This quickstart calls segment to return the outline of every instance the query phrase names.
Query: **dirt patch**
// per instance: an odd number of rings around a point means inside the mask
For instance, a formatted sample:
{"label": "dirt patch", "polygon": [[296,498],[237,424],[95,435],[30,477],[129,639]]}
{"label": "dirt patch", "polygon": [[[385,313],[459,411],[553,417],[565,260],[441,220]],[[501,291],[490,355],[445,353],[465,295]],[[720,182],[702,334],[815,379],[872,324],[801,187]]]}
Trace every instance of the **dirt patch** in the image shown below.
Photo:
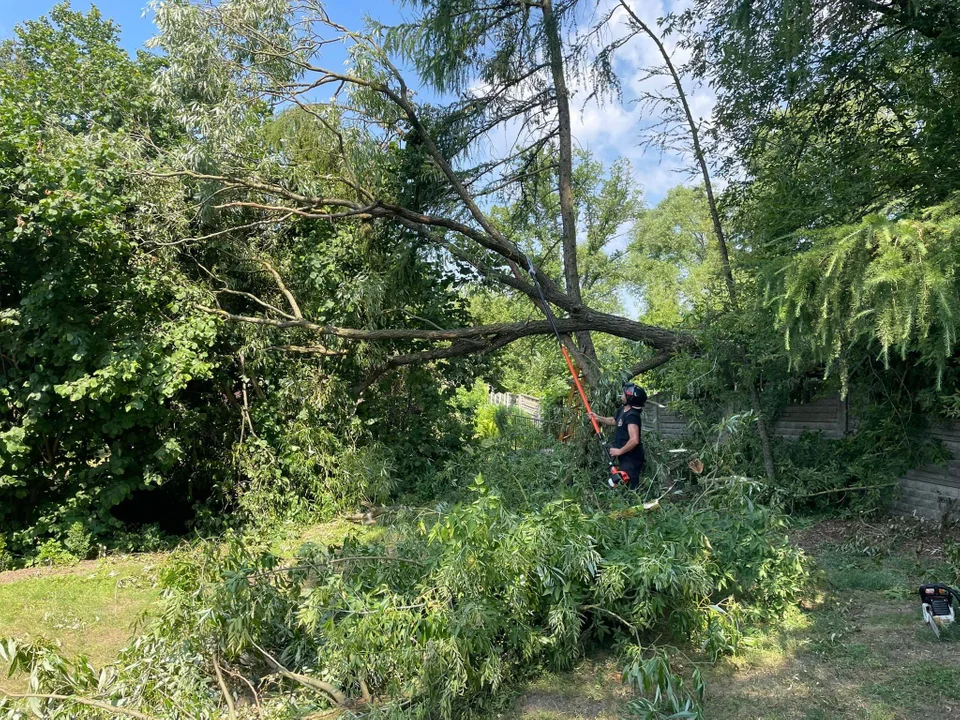
{"label": "dirt patch", "polygon": [[517,701],[508,717],[514,720],[616,720],[627,715],[626,706],[635,696],[632,690],[620,681],[620,665],[615,657],[606,654],[583,659],[571,673],[549,674],[534,682]]}
{"label": "dirt patch", "polygon": [[525,716],[543,714],[557,715],[572,718],[582,718],[582,720],[593,720],[609,714],[609,709],[604,701],[591,699],[583,697],[568,697],[550,692],[535,692],[524,695],[519,707],[519,712]]}
{"label": "dirt patch", "polygon": [[856,519],[826,519],[809,527],[790,530],[789,535],[792,542],[810,554],[832,547],[849,546],[851,550],[873,548],[882,552],[910,552],[916,556],[943,557],[945,545],[960,542],[960,524],[954,524],[946,527],[926,519],[909,517],[887,517],[870,520]]}
{"label": "dirt patch", "polygon": [[853,521],[829,519],[808,528],[804,528],[791,531],[789,535],[792,542],[808,552],[812,552],[824,545],[839,545],[846,541],[852,529]]}
{"label": "dirt patch", "polygon": [[100,565],[100,561],[83,561],[74,565],[62,567],[36,567],[0,572],[0,585],[44,577],[87,574],[96,571]]}

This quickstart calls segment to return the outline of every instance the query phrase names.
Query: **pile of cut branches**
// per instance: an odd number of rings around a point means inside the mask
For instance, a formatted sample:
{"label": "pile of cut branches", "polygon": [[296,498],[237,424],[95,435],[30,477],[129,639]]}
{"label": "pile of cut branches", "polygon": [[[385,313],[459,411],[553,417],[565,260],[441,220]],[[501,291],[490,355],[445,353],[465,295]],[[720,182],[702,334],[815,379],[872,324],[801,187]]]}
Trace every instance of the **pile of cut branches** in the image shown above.
{"label": "pile of cut branches", "polygon": [[788,545],[779,515],[753,502],[751,483],[721,484],[691,507],[671,503],[655,513],[631,515],[586,509],[571,497],[560,497],[523,513],[506,507],[497,492],[477,481],[471,500],[398,531],[390,542],[349,539],[339,548],[304,545],[291,563],[266,550],[266,545],[238,535],[219,544],[203,543],[177,554],[164,573],[165,594],[156,622],[112,666],[96,671],[85,659],[65,660],[50,645],[5,643],[3,652],[16,668],[31,672],[33,699],[15,700],[49,718],[105,717],[113,712],[140,718],[231,717],[291,718],[349,713],[412,717],[461,717],[502,707],[507,685],[542,668],[567,669],[592,646],[618,647],[633,659],[631,678],[645,667],[662,676],[664,664],[637,662],[658,644],[694,642],[714,656],[736,650],[740,621],[752,606],[775,612],[796,598],[806,575],[801,554]]}

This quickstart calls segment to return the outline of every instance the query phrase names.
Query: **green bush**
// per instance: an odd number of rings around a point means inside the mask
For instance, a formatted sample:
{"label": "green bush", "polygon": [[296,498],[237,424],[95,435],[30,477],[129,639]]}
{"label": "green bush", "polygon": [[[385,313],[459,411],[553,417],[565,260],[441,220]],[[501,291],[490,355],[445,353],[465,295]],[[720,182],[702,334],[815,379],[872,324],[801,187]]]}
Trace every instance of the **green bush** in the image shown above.
{"label": "green bush", "polygon": [[32,560],[32,565],[59,567],[74,564],[80,559],[68,551],[60,541],[52,539],[41,544],[38,551]]}
{"label": "green bush", "polygon": [[7,550],[6,541],[4,537],[0,534],[0,571],[12,570],[14,566],[14,562],[12,554]]}
{"label": "green bush", "polygon": [[501,426],[504,421],[502,415],[503,408],[499,406],[491,404],[484,404],[477,409],[475,420],[475,437],[482,439],[492,439],[498,437],[501,431]]}
{"label": "green bush", "polygon": [[92,545],[92,535],[88,532],[83,524],[79,522],[75,522],[69,526],[63,545],[64,544],[68,552],[79,559],[87,559],[90,553]]}

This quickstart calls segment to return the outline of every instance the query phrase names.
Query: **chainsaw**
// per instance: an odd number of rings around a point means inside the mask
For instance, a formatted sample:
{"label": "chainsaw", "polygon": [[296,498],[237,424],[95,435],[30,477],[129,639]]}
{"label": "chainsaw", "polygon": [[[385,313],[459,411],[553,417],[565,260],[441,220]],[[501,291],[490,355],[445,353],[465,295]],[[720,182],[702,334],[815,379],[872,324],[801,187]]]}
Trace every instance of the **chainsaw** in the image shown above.
{"label": "chainsaw", "polygon": [[960,600],[960,592],[944,584],[936,583],[920,586],[919,593],[923,620],[929,625],[938,639],[940,638],[940,628],[953,623],[955,619],[955,614],[953,604],[953,598]]}

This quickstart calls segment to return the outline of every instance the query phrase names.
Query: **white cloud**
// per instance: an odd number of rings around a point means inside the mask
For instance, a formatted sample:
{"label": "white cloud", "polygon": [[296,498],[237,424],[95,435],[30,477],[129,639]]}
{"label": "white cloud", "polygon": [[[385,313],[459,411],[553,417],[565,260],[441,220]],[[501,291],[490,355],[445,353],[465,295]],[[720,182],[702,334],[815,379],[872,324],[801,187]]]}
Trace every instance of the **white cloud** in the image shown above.
{"label": "white cloud", "polygon": [[[690,175],[694,167],[693,157],[644,145],[648,130],[660,119],[653,108],[637,102],[645,93],[664,92],[672,96],[674,92],[670,79],[662,76],[648,77],[650,68],[663,66],[663,60],[655,44],[646,35],[638,35],[618,50],[614,60],[623,91],[622,99],[586,100],[596,88],[588,86],[588,77],[579,78],[570,89],[572,93],[571,108],[574,144],[608,164],[621,157],[629,160],[649,204],[654,204],[664,197],[669,189],[679,184],[695,184],[700,182],[699,175]],[[502,157],[524,143],[519,122],[511,122],[490,132],[484,142],[475,149],[475,156]],[[643,21],[653,28],[658,28],[657,21],[668,12],[683,10],[692,0],[630,0],[633,9]],[[697,121],[710,120],[716,100],[711,88],[683,79],[692,114]],[[615,0],[601,0],[593,16],[598,19],[611,15],[603,40],[607,42],[623,35],[627,28],[627,15]],[[676,66],[680,68],[689,58],[689,51],[677,48],[677,37],[666,37],[663,41]],[[475,89],[483,90],[479,83]]]}
{"label": "white cloud", "polygon": [[[699,177],[691,178],[692,159],[673,152],[663,153],[657,148],[641,147],[646,131],[659,120],[650,107],[637,102],[646,93],[660,93],[675,94],[669,77],[649,76],[650,69],[663,66],[663,59],[656,45],[646,35],[639,35],[618,50],[614,60],[614,67],[621,80],[623,100],[601,103],[595,98],[583,106],[577,104],[577,99],[587,97],[595,89],[582,84],[574,88],[573,115],[573,134],[579,146],[592,152],[605,162],[611,162],[622,155],[631,161],[651,203],[659,201],[669,188],[682,182],[688,184],[699,182]],[[630,0],[631,8],[650,27],[656,29],[658,20],[670,11],[682,11],[691,0]],[[695,121],[710,120],[716,101],[715,95],[709,87],[695,84],[684,78],[684,86]],[[602,18],[615,6],[606,31],[606,41],[623,36],[627,28],[627,13],[613,0],[603,0],[597,13]],[[675,66],[679,68],[691,58],[689,50],[677,47],[677,37],[665,37],[663,42]]]}

